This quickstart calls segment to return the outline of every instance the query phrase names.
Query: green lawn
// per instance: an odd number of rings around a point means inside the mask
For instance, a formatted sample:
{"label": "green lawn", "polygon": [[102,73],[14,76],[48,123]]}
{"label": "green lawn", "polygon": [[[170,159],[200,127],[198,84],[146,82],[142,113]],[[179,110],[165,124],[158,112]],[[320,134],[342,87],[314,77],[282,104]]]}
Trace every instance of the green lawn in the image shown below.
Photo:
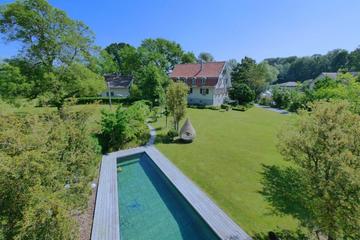
{"label": "green lawn", "polygon": [[[288,164],[281,157],[276,149],[277,133],[290,117],[285,115],[254,107],[245,112],[232,111],[224,112],[202,109],[188,109],[187,114],[197,132],[197,139],[191,144],[167,143],[157,143],[157,147],[189,177],[196,183],[247,232],[252,235],[256,233],[274,230],[278,227],[282,229],[295,229],[297,222],[290,217],[280,217],[272,214],[271,209],[260,192],[262,188],[261,184],[263,165],[273,165],[284,166]],[[159,135],[166,133],[164,118],[153,124],[157,129]]]}

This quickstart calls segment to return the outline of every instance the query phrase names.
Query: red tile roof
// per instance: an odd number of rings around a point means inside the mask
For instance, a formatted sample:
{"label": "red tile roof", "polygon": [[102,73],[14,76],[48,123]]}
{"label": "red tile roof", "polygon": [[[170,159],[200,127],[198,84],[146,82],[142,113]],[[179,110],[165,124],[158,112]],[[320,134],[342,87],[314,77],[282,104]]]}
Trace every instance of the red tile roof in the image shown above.
{"label": "red tile roof", "polygon": [[171,78],[184,77],[186,78],[191,77],[219,77],[224,66],[225,62],[210,62],[206,63],[203,63],[202,71],[201,69],[201,65],[200,63],[194,64],[181,64],[175,65],[175,67],[170,75]]}
{"label": "red tile roof", "polygon": [[[175,80],[178,79],[186,80],[184,81],[189,85],[195,85],[199,86],[203,85],[210,86],[215,86],[222,71],[226,62],[207,62],[209,63],[203,63],[202,69],[200,63],[196,64],[181,64],[175,65],[175,67],[169,77]],[[206,80],[204,84],[201,82],[204,77]],[[195,84],[192,84],[192,79],[195,78]]]}

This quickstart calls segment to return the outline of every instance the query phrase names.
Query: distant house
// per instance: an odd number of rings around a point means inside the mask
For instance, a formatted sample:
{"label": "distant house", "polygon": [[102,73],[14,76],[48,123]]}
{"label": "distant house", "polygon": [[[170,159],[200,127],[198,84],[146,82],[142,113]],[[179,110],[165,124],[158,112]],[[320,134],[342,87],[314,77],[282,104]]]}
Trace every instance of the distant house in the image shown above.
{"label": "distant house", "polygon": [[111,95],[112,97],[125,98],[129,96],[130,94],[130,89],[132,82],[132,77],[128,76],[122,76],[118,74],[110,74],[105,76],[104,75],[107,86],[107,90],[102,93],[101,96],[105,97]]}
{"label": "distant house", "polygon": [[228,98],[228,90],[231,86],[231,81],[230,72],[225,61],[220,62],[212,62],[192,64],[180,64],[176,65],[170,75],[170,78],[175,81],[181,81],[187,84],[190,88],[188,98],[188,104],[211,105],[215,105],[215,106],[223,104],[225,99]]}
{"label": "distant house", "polygon": [[294,88],[298,87],[299,84],[296,82],[291,81],[289,82],[285,82],[280,84],[276,84],[275,86],[285,89],[296,89]]}
{"label": "distant house", "polygon": [[[322,72],[319,76],[315,78],[315,80],[320,79],[326,77],[333,78],[331,79],[336,79],[339,74],[341,74],[341,72]],[[347,72],[349,73],[355,77],[358,76],[359,73],[357,72]]]}

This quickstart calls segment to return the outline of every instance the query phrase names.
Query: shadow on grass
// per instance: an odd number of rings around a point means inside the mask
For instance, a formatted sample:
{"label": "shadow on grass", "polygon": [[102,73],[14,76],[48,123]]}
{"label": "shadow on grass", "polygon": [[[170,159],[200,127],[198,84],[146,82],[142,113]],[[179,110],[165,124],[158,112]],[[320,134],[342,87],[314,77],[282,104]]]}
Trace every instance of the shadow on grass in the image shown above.
{"label": "shadow on grass", "polygon": [[176,138],[174,139],[170,137],[166,134],[158,134],[156,135],[155,144],[161,143],[164,144],[185,144],[183,145],[188,144],[192,142],[187,142],[180,139],[181,138]]}
{"label": "shadow on grass", "polygon": [[[310,219],[309,216],[310,215],[307,208],[306,189],[302,183],[302,176],[300,172],[294,168],[289,167],[283,168],[276,166],[263,165],[262,178],[262,182],[263,188],[260,192],[268,203],[272,206],[272,210],[270,214],[281,216],[286,215],[290,215],[297,219],[302,223],[308,223]],[[282,229],[276,231],[267,233],[259,233],[254,236],[254,239],[262,240],[283,239],[308,239],[300,230],[295,231],[281,230]]]}
{"label": "shadow on grass", "polygon": [[283,230],[280,230],[272,232],[274,231],[272,231],[267,233],[259,233],[254,235],[253,238],[255,240],[308,240],[309,238],[299,230],[295,231]]}
{"label": "shadow on grass", "polygon": [[262,182],[263,188],[260,192],[271,205],[274,209],[273,214],[282,215],[287,214],[291,215],[297,219],[306,221],[309,217],[307,211],[306,189],[301,182],[302,176],[295,168],[288,167],[286,168],[281,168],[277,166],[273,166],[263,165],[263,171],[262,173],[263,177]]}

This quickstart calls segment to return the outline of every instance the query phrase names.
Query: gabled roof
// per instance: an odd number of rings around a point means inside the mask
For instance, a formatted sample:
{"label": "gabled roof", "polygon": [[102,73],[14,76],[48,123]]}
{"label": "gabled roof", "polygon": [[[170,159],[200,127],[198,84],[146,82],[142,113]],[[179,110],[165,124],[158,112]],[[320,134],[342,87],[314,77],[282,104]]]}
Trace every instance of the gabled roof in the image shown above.
{"label": "gabled roof", "polygon": [[[328,77],[334,79],[338,78],[336,77],[341,73],[339,72],[323,72],[316,78],[324,77]],[[349,73],[353,76],[356,76],[360,73],[356,72],[347,72]]]}
{"label": "gabled roof", "polygon": [[107,82],[109,87],[112,88],[127,88],[131,85],[132,81],[132,77],[130,76],[122,76],[118,74],[109,74],[104,76],[105,77],[105,81]]}
{"label": "gabled roof", "polygon": [[279,84],[277,84],[277,86],[284,87],[294,87],[298,86],[298,83],[297,82],[289,81],[290,82],[286,82]]}
{"label": "gabled roof", "polygon": [[220,62],[209,62],[201,64],[202,63],[190,64],[177,64],[170,75],[171,78],[193,78],[193,77],[197,78],[201,78],[205,77],[210,78],[215,78],[219,77],[224,67],[225,63],[224,61]]}

